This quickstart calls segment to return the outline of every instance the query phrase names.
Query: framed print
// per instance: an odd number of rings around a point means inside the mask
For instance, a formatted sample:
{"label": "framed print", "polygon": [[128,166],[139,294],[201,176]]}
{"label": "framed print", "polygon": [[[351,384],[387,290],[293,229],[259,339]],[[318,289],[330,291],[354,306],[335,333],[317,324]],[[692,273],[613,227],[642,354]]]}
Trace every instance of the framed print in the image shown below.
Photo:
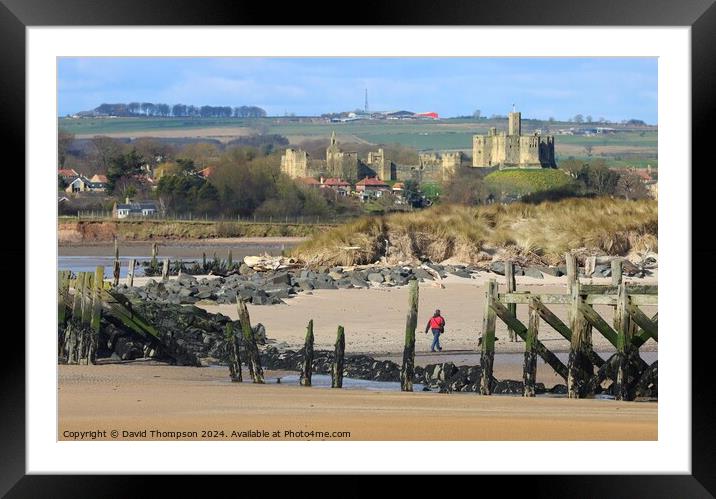
{"label": "framed print", "polygon": [[[295,18],[266,7],[157,2],[119,11],[108,4],[4,2],[2,6],[6,147],[25,168],[26,247],[17,235],[6,243],[9,260],[25,259],[25,343],[8,327],[4,383],[3,472],[0,488],[11,496],[69,495],[118,482],[108,478],[72,478],[76,474],[248,474],[252,473],[575,474],[530,479],[556,495],[638,494],[709,497],[714,489],[709,355],[712,341],[694,322],[707,297],[705,264],[714,253],[698,222],[710,208],[693,209],[691,201],[709,200],[708,126],[713,110],[715,8],[710,2],[593,4],[455,3],[449,9],[420,4],[383,6],[371,26],[344,25],[329,16],[317,23],[309,10]],[[17,296],[9,274],[5,303]],[[451,456],[425,465],[419,455]],[[659,317],[665,344],[658,350]]]}

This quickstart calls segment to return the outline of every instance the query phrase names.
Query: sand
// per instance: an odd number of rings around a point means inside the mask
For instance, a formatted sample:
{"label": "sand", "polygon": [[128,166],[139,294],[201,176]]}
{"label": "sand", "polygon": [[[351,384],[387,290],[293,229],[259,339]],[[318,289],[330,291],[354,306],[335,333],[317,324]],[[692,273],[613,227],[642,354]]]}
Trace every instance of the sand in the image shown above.
{"label": "sand", "polygon": [[[95,436],[101,440],[250,440],[279,439],[302,440],[656,440],[658,404],[607,400],[573,400],[545,397],[527,398],[454,393],[449,395],[435,393],[333,389],[270,383],[263,385],[229,382],[227,368],[199,368],[132,363],[94,366],[59,366],[59,439],[67,440],[86,431],[84,438]],[[177,437],[169,432],[198,432]],[[119,432],[118,438],[111,438],[112,429]],[[270,382],[277,373],[266,373]],[[267,432],[268,437],[251,432]],[[163,432],[153,436],[151,430]]]}
{"label": "sand", "polygon": [[[401,354],[403,347],[408,298],[408,287],[391,288],[319,290],[304,292],[285,300],[285,304],[269,306],[248,306],[253,325],[260,322],[266,327],[268,337],[291,348],[300,348],[304,340],[306,324],[313,320],[316,349],[332,349],[338,324],[344,325],[346,333],[346,351],[350,353],[370,353],[376,355]],[[505,279],[492,273],[480,272],[476,278],[468,279],[450,276],[442,281],[443,289],[430,280],[419,284],[420,303],[416,349],[419,353],[429,351],[432,339],[432,334],[424,334],[425,325],[435,309],[439,308],[446,319],[446,332],[441,338],[443,349],[442,355],[478,350],[478,337],[481,330],[484,309],[485,283],[490,279],[498,277],[498,283]],[[530,291],[534,293],[566,293],[566,277],[546,277],[542,279],[517,276],[517,291]],[[552,352],[565,352],[569,350],[569,342],[545,324],[539,331],[539,338]],[[506,326],[498,319],[496,331],[496,352],[524,352],[524,342],[510,342]],[[238,316],[236,305],[219,305],[201,302],[196,304],[213,313],[220,312],[236,320]],[[614,352],[614,347],[595,330],[593,336],[594,350],[601,352]],[[610,306],[594,306],[607,323],[612,323],[613,311]],[[549,305],[550,309],[567,323],[567,306]],[[525,324],[529,323],[527,305],[517,306],[518,318]],[[642,351],[656,351],[657,345],[652,339],[642,346]],[[643,307],[643,311],[650,316],[656,312],[656,307]],[[608,284],[610,279],[592,279],[593,283]],[[638,282],[656,284],[656,276]],[[591,279],[581,279],[584,284]],[[499,292],[504,292],[502,284]]]}

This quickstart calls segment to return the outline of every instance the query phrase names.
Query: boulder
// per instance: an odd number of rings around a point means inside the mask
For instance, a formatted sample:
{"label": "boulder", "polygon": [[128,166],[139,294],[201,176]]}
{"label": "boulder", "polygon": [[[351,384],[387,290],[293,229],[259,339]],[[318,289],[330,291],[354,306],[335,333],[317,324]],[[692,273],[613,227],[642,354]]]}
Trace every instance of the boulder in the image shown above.
{"label": "boulder", "polygon": [[372,273],[368,274],[367,279],[369,282],[378,283],[383,283],[384,281],[384,277],[382,273]]}
{"label": "boulder", "polygon": [[524,274],[525,276],[539,279],[543,279],[544,278],[543,274],[538,268],[530,266],[531,267],[526,267],[524,270]]}

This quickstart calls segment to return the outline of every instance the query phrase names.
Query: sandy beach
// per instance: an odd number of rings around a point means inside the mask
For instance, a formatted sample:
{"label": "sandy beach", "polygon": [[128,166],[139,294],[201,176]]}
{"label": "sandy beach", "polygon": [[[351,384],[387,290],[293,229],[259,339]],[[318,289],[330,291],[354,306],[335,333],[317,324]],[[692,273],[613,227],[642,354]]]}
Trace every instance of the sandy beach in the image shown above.
{"label": "sandy beach", "polygon": [[[346,333],[346,352],[385,355],[402,353],[408,298],[408,287],[383,288],[378,287],[369,289],[314,290],[309,293],[304,292],[286,300],[286,304],[267,306],[248,305],[252,323],[261,322],[266,327],[268,337],[291,348],[300,348],[303,344],[306,325],[310,319],[314,320],[315,346],[319,349],[333,349],[337,325],[344,325]],[[473,280],[450,276],[442,280],[443,288],[431,280],[419,284],[420,299],[416,351],[422,353],[429,351],[432,337],[423,333],[425,325],[435,309],[440,309],[447,322],[445,334],[441,338],[444,356],[452,353],[478,350],[478,337],[482,327],[486,281],[496,278],[500,284],[500,292],[504,292],[504,277],[488,272],[480,272]],[[535,293],[566,293],[566,277],[547,276],[543,279],[517,276],[517,290]],[[539,338],[552,352],[565,352],[569,350],[569,342],[545,324],[539,331]],[[523,341],[510,342],[506,326],[498,319],[496,333],[496,352],[524,352]],[[199,302],[199,306],[213,313],[219,312],[237,320],[238,314],[236,305],[219,305]],[[614,347],[596,330],[593,335],[594,349],[599,352],[614,352]],[[612,323],[613,309],[608,306],[594,306],[607,323]],[[549,305],[550,309],[567,323],[567,306]],[[518,317],[524,324],[528,324],[528,310],[526,305],[517,306]],[[607,284],[611,281],[605,278],[582,279],[582,283]],[[657,343],[651,339],[641,347],[642,351],[656,351]],[[656,277],[632,280],[647,284],[656,284]],[[642,307],[646,315],[654,315],[657,307]]]}
{"label": "sandy beach", "polygon": [[[227,368],[199,368],[139,363],[90,366],[59,366],[59,418],[58,439],[141,440],[258,440],[280,439],[303,440],[656,440],[658,403],[621,402],[594,399],[574,400],[547,397],[527,398],[504,396],[480,396],[473,393],[439,394],[435,393],[336,389],[277,384],[275,377],[286,373],[267,372],[267,384],[230,383]],[[118,432],[117,438],[112,437],[112,429]]]}

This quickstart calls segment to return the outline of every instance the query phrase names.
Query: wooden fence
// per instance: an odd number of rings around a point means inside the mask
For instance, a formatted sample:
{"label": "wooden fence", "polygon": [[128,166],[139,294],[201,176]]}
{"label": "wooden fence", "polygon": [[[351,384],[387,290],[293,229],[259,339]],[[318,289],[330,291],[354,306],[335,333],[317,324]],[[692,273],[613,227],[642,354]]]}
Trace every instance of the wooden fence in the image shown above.
{"label": "wooden fence", "polygon": [[[517,292],[514,282],[510,283],[512,272],[507,271],[507,293],[498,293],[497,280],[491,279],[487,284],[481,348],[482,376],[480,390],[483,395],[491,395],[492,388],[496,319],[502,320],[512,332],[524,340],[525,346],[523,370],[524,396],[535,396],[536,360],[539,356],[566,381],[568,398],[583,398],[593,395],[596,387],[595,367],[602,367],[606,362],[593,350],[592,331],[596,330],[616,348],[616,374],[614,394],[618,400],[629,400],[634,397],[630,385],[630,369],[639,353],[639,347],[650,338],[658,341],[658,315],[648,318],[639,307],[658,305],[658,286],[633,284],[623,281],[619,259],[612,266],[612,283],[608,285],[584,284],[579,281],[575,256],[567,253],[567,270],[568,290],[567,294]],[[545,322],[571,343],[567,366],[539,340],[540,320]],[[593,305],[607,305],[615,308],[613,326],[608,324],[594,309]],[[549,309],[548,305],[568,305],[568,326]],[[517,305],[528,305],[529,319],[527,327],[517,318],[516,309]],[[511,269],[513,264],[507,261],[506,267]]]}

